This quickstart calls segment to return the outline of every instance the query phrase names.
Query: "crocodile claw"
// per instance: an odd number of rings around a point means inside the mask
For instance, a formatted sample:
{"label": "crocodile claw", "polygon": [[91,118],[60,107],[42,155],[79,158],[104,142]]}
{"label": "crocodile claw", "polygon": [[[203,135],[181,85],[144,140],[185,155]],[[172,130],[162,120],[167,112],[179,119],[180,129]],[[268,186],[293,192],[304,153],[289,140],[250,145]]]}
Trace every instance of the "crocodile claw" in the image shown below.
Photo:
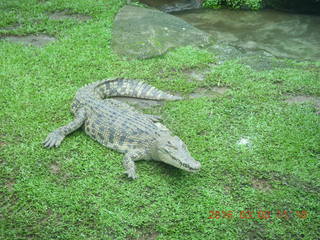
{"label": "crocodile claw", "polygon": [[134,179],[138,178],[138,175],[133,171],[127,170],[129,171],[127,171],[124,173],[128,175],[128,178],[130,178],[134,180]]}
{"label": "crocodile claw", "polygon": [[44,145],[44,147],[50,148],[54,147],[58,147],[61,143],[64,138],[64,136],[59,133],[60,132],[55,131],[51,133],[47,136],[47,137],[43,143]]}

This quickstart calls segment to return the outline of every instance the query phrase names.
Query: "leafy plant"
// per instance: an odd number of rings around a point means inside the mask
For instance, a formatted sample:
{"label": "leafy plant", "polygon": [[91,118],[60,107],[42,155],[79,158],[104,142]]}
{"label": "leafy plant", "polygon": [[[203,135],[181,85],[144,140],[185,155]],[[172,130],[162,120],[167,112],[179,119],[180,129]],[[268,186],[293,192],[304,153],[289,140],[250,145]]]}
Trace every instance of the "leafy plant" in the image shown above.
{"label": "leafy plant", "polygon": [[203,6],[207,8],[210,8],[217,9],[221,8],[221,4],[222,0],[207,0],[203,2]]}
{"label": "leafy plant", "polygon": [[203,6],[209,8],[217,9],[223,7],[231,8],[236,9],[240,9],[240,8],[256,10],[260,9],[262,6],[262,0],[206,0],[203,2]]}

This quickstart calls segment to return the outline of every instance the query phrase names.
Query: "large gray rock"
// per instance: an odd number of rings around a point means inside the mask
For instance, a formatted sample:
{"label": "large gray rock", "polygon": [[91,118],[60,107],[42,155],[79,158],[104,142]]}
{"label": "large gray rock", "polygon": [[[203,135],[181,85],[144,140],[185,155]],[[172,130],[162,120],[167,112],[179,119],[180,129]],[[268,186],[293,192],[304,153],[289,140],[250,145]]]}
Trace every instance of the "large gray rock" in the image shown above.
{"label": "large gray rock", "polygon": [[189,45],[194,46],[203,46],[209,43],[209,35],[206,33],[194,27],[183,20],[173,16],[154,9],[143,8],[134,6],[126,5],[119,12],[115,19],[113,33],[112,41],[111,45],[115,53],[128,58],[137,58],[141,59],[145,58],[149,58],[163,54],[172,48]]}

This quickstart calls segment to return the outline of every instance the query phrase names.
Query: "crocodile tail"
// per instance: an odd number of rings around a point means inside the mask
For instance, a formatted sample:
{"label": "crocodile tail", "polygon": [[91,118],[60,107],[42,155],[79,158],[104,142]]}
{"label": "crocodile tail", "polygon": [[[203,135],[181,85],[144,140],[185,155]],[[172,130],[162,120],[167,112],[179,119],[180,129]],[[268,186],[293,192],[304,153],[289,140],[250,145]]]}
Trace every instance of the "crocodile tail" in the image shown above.
{"label": "crocodile tail", "polygon": [[125,97],[130,97],[143,99],[158,100],[181,100],[182,98],[178,96],[174,96],[158,89],[146,83],[140,81],[128,79],[122,79],[118,78],[116,79],[109,79],[103,80],[99,82],[95,89],[103,98],[110,97],[120,96]]}

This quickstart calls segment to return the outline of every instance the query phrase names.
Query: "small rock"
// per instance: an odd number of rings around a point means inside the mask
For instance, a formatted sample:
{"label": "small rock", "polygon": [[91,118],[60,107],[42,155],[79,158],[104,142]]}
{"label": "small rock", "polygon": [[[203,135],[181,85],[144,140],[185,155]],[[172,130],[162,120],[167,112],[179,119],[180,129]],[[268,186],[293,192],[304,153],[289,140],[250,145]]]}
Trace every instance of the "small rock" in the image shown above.
{"label": "small rock", "polygon": [[243,137],[241,138],[239,138],[241,139],[237,141],[237,145],[239,145],[252,146],[252,144],[249,138]]}

